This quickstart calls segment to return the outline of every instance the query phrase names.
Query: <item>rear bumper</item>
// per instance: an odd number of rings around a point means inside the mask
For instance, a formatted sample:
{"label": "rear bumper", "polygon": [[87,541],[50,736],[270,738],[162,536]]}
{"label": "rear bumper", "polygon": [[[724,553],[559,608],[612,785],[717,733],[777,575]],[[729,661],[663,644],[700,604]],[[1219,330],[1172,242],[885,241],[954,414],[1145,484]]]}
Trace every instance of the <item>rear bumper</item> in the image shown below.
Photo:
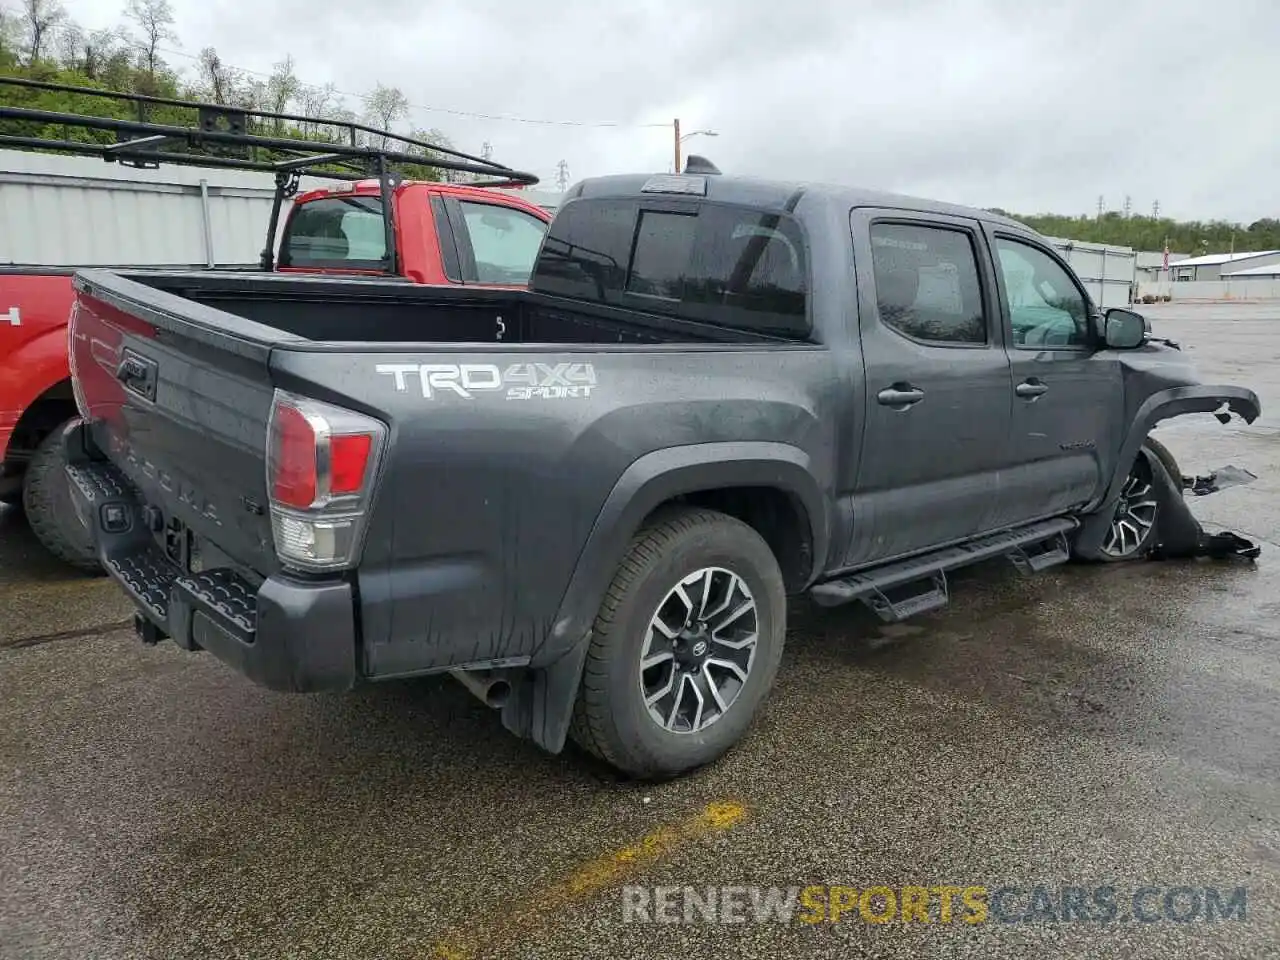
{"label": "rear bumper", "polygon": [[206,650],[259,684],[274,690],[300,692],[349,689],[357,681],[354,600],[350,584],[343,582],[311,582],[274,575],[255,585],[230,568],[188,572],[171,560],[143,523],[143,502],[124,474],[109,462],[88,458],[80,424],[67,430],[68,476],[72,502],[79,517],[91,530],[102,565],[135,602],[144,639],[170,638],[186,650]]}

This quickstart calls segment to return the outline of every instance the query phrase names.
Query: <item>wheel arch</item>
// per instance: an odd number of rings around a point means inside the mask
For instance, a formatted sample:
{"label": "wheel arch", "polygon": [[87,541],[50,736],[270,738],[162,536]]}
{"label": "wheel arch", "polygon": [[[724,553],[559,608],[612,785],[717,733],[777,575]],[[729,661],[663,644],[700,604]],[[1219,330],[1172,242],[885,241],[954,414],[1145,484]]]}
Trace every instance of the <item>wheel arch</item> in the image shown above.
{"label": "wheel arch", "polygon": [[46,437],[64,423],[78,414],[72,381],[68,377],[53,383],[26,405],[14,426],[2,459],[7,467],[17,466],[19,461],[24,462]]}
{"label": "wheel arch", "polygon": [[1213,413],[1223,423],[1228,422],[1232,414],[1238,415],[1248,423],[1253,423],[1261,414],[1261,404],[1253,391],[1241,387],[1208,385],[1192,385],[1172,388],[1154,393],[1144,401],[1130,424],[1111,470],[1111,475],[1099,498],[1085,508],[1085,516],[1077,538],[1078,549],[1085,553],[1098,550],[1109,527],[1111,509],[1115,506],[1131,467],[1156,424],[1165,420],[1194,413]]}
{"label": "wheel arch", "polygon": [[827,498],[812,471],[808,454],[791,444],[766,442],[728,442],[678,446],[641,456],[619,477],[605,501],[580,552],[545,645],[534,654],[525,678],[503,709],[503,724],[512,732],[531,739],[553,753],[563,749],[593,621],[616,570],[632,538],[650,517],[669,504],[684,503],[719,510],[746,522],[762,535],[782,567],[789,592],[799,592],[819,575],[825,563],[830,540]]}

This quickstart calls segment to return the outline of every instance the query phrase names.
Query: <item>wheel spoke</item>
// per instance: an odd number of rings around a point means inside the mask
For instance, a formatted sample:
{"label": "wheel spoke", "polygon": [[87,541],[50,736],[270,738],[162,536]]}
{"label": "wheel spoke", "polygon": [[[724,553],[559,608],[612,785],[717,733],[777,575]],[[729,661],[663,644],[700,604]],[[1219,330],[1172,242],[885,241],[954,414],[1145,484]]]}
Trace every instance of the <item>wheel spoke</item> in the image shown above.
{"label": "wheel spoke", "polygon": [[712,635],[711,640],[717,645],[732,650],[743,650],[752,647],[756,644],[759,635],[754,631],[737,640],[732,640]]}
{"label": "wheel spoke", "polygon": [[666,684],[660,689],[646,697],[645,703],[647,708],[654,708],[658,702],[673,692],[676,682],[677,674],[674,670],[669,672]]}
{"label": "wheel spoke", "polygon": [[723,669],[732,673],[745,685],[748,675],[747,671],[736,663],[730,660],[718,658],[708,658],[705,665],[708,668],[715,667]]}
{"label": "wheel spoke", "polygon": [[660,610],[651,623],[651,627],[659,632],[669,640],[674,640],[678,635],[679,629],[673,629],[664,622]]}
{"label": "wheel spoke", "polygon": [[642,671],[647,671],[665,662],[676,660],[673,651],[667,650],[650,655],[641,661],[641,667]]}
{"label": "wheel spoke", "polygon": [[714,637],[749,612],[754,612],[755,604],[753,600],[748,598],[710,627],[710,633]]}
{"label": "wheel spoke", "polygon": [[708,690],[721,714],[725,713],[729,707],[722,695],[719,686],[714,677],[710,669],[711,665],[711,661],[707,661],[703,666],[701,674],[705,681]]}
{"label": "wheel spoke", "polygon": [[714,580],[714,572],[709,570],[704,572],[702,583],[702,591],[697,613],[697,617],[702,620],[707,619],[707,609]]}
{"label": "wheel spoke", "polygon": [[686,582],[677,585],[673,593],[684,605],[686,609],[686,615],[682,625],[688,625],[694,618],[696,610],[694,602],[686,590]]}

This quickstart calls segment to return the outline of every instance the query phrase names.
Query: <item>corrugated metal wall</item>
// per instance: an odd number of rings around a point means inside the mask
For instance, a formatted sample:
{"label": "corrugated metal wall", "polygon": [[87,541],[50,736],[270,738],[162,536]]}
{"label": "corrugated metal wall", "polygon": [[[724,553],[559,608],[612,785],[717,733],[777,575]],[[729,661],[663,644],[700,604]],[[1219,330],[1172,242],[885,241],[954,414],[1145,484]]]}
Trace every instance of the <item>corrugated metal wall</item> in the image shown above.
{"label": "corrugated metal wall", "polygon": [[1097,304],[1103,308],[1128,306],[1131,285],[1134,281],[1136,256],[1133,248],[1067,240],[1060,238],[1050,238],[1079,277]]}
{"label": "corrugated metal wall", "polygon": [[1167,280],[1139,283],[1139,296],[1149,294],[1157,296],[1170,295],[1173,301],[1201,301],[1280,300],[1280,279],[1258,277],[1245,279],[1228,279],[1204,281],[1173,281]]}
{"label": "corrugated metal wall", "polygon": [[[88,158],[0,150],[0,264],[75,265],[228,265],[256,263],[263,246],[274,188],[272,175],[251,172],[169,167],[153,170],[138,170]],[[304,190],[321,181],[303,181]]]}

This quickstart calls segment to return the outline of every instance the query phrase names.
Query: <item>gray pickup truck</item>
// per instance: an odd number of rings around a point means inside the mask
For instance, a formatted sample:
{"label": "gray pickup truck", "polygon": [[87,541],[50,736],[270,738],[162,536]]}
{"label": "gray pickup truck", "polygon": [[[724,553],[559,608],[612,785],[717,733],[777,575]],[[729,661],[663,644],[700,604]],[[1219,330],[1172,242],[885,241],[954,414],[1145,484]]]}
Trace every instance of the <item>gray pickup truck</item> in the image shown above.
{"label": "gray pickup truck", "polygon": [[633,777],[669,777],[714,760],[744,735],[773,683],[783,651],[788,596],[807,594],[827,606],[860,600],[891,621],[945,604],[949,569],[1003,555],[1026,573],[1079,557],[1105,562],[1143,556],[1160,512],[1143,446],[1157,420],[1198,411],[1257,418],[1258,398],[1242,387],[1199,385],[1184,353],[1154,339],[1143,317],[1120,308],[1100,313],[1055,249],[1023,225],[982,211],[853,189],[688,173],[594,178],[572,187],[546,235],[528,290],[432,289],[390,280],[197,273],[80,272],[69,339],[80,420],[65,431],[72,499],[108,570],[134,599],[141,638],[207,651],[273,690],[315,691],[448,671],[500,712],[505,727],[555,753],[569,738]]}

